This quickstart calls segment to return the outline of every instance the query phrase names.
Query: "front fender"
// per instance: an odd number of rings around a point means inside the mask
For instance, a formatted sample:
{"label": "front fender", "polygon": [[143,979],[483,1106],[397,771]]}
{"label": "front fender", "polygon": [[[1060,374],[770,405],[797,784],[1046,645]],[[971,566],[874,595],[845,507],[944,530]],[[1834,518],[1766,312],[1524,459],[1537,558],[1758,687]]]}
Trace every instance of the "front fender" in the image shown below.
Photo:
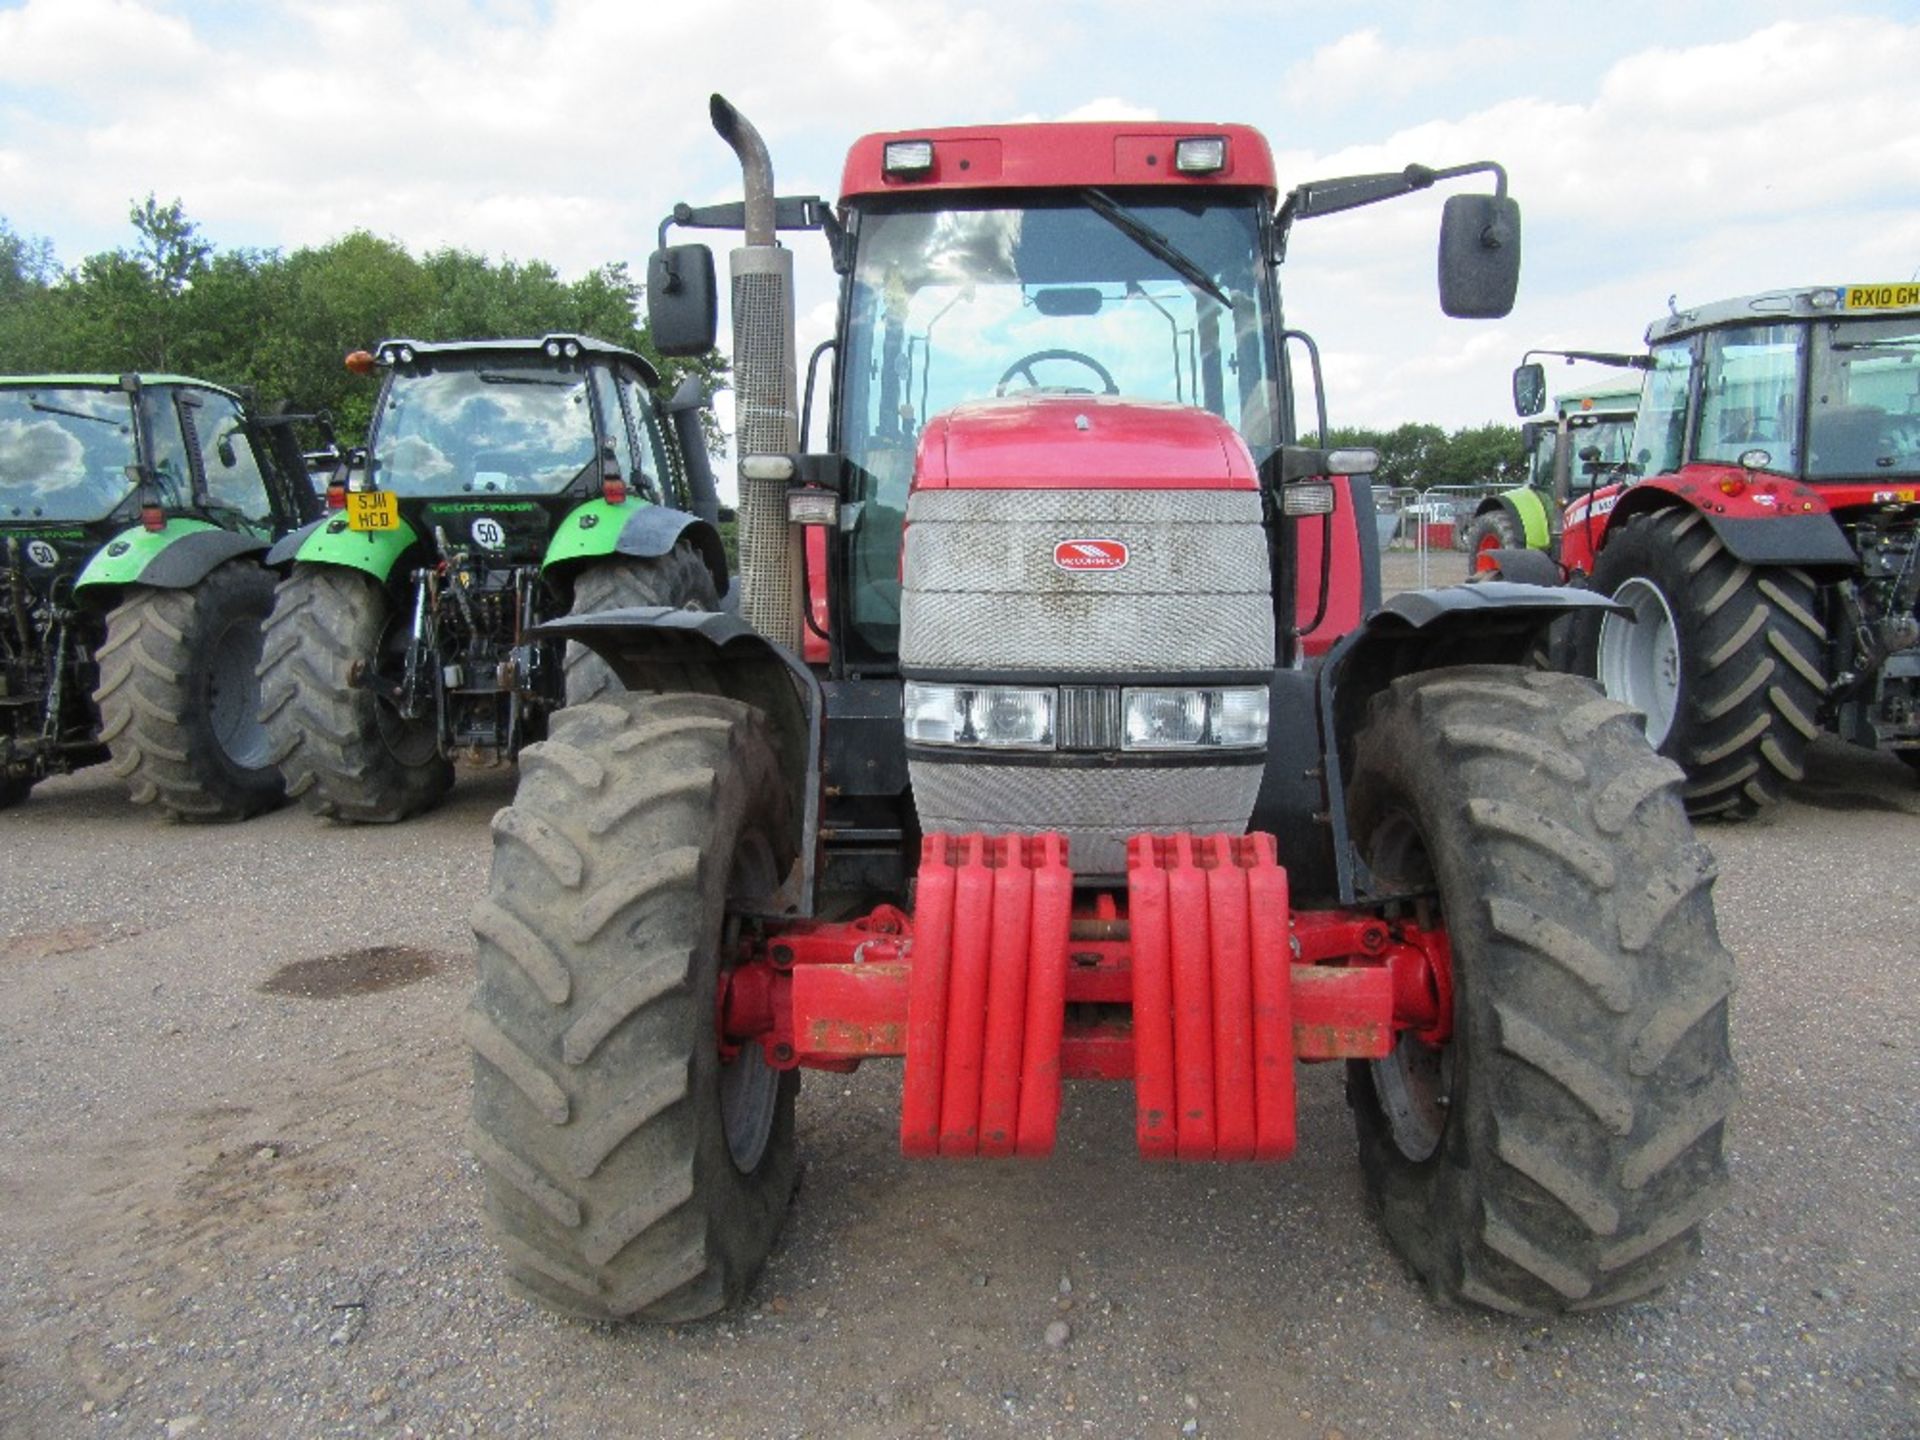
{"label": "front fender", "polygon": [[782,771],[790,780],[794,813],[802,817],[798,893],[783,892],[772,907],[806,919],[814,914],[820,817],[823,697],[819,681],[805,664],[729,613],[651,607],[632,607],[592,614],[560,617],[531,628],[531,635],[579,642],[603,659],[627,688],[636,691],[718,693],[761,709],[769,718],[779,742]]}
{"label": "front fender", "polygon": [[335,565],[362,571],[384,584],[401,557],[420,542],[416,531],[403,519],[393,531],[353,531],[344,516],[334,514],[291,532],[272,547],[265,557],[268,566],[280,566],[292,561]]}
{"label": "front fender", "polygon": [[75,583],[76,596],[85,599],[133,585],[165,589],[184,589],[199,583],[214,567],[240,556],[262,554],[269,547],[252,534],[233,532],[201,520],[171,517],[160,531],[132,528],[113,539],[88,562]]}
{"label": "front fender", "polygon": [[1467,665],[1524,663],[1540,629],[1567,615],[1593,612],[1629,613],[1623,605],[1584,589],[1487,580],[1476,584],[1396,594],[1332,649],[1319,669],[1317,703],[1339,891],[1342,904],[1354,904],[1357,893],[1354,860],[1346,827],[1343,775],[1370,699],[1402,674]]}

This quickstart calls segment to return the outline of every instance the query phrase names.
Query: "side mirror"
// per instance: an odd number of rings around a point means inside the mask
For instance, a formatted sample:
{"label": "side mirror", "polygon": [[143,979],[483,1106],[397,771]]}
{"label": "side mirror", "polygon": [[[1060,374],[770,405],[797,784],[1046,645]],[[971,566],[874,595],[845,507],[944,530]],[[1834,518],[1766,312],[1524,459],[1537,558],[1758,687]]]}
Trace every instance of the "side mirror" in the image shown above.
{"label": "side mirror", "polygon": [[1453,318],[1499,318],[1511,313],[1517,289],[1521,257],[1521,227],[1518,203],[1509,196],[1469,194],[1450,196],[1444,206],[1439,249],[1439,286],[1442,311]]}
{"label": "side mirror", "polygon": [[1515,368],[1512,379],[1513,399],[1516,413],[1523,417],[1539,414],[1546,406],[1546,386],[1544,368],[1539,362],[1530,362]]}
{"label": "side mirror", "polygon": [[646,288],[649,330],[655,347],[662,355],[685,357],[702,355],[714,347],[717,334],[717,284],[712,253],[705,245],[691,244],[658,249],[649,257]]}
{"label": "side mirror", "polygon": [[216,452],[223,466],[230,469],[235,467],[238,463],[236,451],[232,439],[231,432],[221,435],[216,442]]}

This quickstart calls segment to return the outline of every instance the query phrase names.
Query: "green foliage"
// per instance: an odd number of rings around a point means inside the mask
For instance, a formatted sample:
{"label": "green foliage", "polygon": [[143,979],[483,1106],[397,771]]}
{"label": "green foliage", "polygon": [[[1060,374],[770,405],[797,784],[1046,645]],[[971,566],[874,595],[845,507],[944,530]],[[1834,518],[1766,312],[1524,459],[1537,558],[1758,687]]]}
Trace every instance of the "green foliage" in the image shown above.
{"label": "green foliage", "polygon": [[[546,261],[498,261],[448,248],[417,257],[394,241],[358,230],[321,246],[292,250],[220,250],[204,237],[177,200],[163,206],[152,194],[129,210],[137,242],[130,248],[96,254],[63,271],[47,241],[20,236],[0,218],[0,373],[175,371],[254,391],[263,404],[332,411],[343,444],[362,440],[379,383],[345,371],[345,354],[397,335],[434,341],[582,332],[647,355],[671,386],[685,373],[698,374],[709,392],[725,381],[726,364],[717,354],[691,361],[665,359],[655,352],[637,312],[641,289],[623,261],[610,263],[568,282]],[[710,439],[720,438],[710,410],[705,418]]]}
{"label": "green foliage", "polygon": [[1382,458],[1374,483],[1397,488],[1425,489],[1434,485],[1522,484],[1527,473],[1521,431],[1516,427],[1494,423],[1447,432],[1432,424],[1408,423],[1386,431],[1354,427],[1332,427],[1329,446],[1373,448]]}

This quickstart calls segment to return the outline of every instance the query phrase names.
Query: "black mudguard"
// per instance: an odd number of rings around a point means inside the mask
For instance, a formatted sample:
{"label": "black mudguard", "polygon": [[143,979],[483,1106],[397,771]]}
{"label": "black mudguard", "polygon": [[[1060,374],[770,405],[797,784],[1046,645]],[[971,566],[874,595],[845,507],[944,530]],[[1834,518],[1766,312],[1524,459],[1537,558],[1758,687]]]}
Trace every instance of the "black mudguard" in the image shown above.
{"label": "black mudguard", "polygon": [[614,548],[615,553],[641,558],[654,558],[670,553],[683,536],[692,542],[706,564],[713,578],[717,595],[726,595],[728,588],[728,568],[724,549],[717,529],[701,518],[666,506],[646,505],[638,508],[624,524]]}
{"label": "black mudguard", "polygon": [[137,585],[162,589],[187,589],[197,584],[219,565],[241,556],[265,554],[269,549],[267,543],[250,534],[221,530],[194,530],[183,534],[154,556],[137,577]]}
{"label": "black mudguard", "polygon": [[1765,519],[1733,518],[1702,511],[1717,536],[1735,558],[1752,565],[1796,565],[1818,570],[1840,568],[1850,571],[1858,569],[1859,559],[1838,523],[1831,514],[1784,515]]}
{"label": "black mudguard", "polygon": [[[1523,664],[1541,629],[1570,614],[1600,612],[1627,613],[1626,608],[1584,589],[1489,581],[1396,595],[1329,651],[1318,668],[1315,694],[1324,799],[1324,832],[1332,854],[1329,865],[1339,904],[1355,904],[1359,889],[1359,868],[1347,829],[1344,777],[1370,699],[1400,676],[1428,670],[1479,664]],[[1310,764],[1313,756],[1296,756],[1289,762],[1297,768]],[[1270,772],[1278,761],[1270,755]]]}
{"label": "black mudguard", "polygon": [[331,517],[323,515],[281,536],[266,553],[263,563],[270,568],[276,568],[291,563],[308,537]]}
{"label": "black mudguard", "polygon": [[769,717],[781,747],[780,762],[792,789],[794,813],[801,816],[799,892],[777,895],[772,909],[805,919],[814,915],[819,851],[823,699],[820,683],[804,663],[731,614],[655,607],[632,607],[598,613],[559,617],[532,628],[530,635],[579,642],[603,659],[627,688],[636,692],[715,693],[758,707]]}

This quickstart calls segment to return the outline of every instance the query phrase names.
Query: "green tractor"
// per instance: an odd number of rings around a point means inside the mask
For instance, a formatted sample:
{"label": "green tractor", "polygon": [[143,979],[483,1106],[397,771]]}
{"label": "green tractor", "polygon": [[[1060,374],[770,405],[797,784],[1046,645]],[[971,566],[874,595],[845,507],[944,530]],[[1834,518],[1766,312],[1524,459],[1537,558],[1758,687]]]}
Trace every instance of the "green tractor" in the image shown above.
{"label": "green tractor", "polygon": [[653,367],[639,354],[582,336],[558,334],[537,338],[431,343],[398,338],[346,357],[356,374],[386,373],[366,448],[346,453],[326,488],[327,515],[280,541],[268,561],[289,566],[270,616],[262,669],[262,720],[286,788],[315,814],[349,822],[396,822],[434,806],[451,788],[455,755],[500,763],[543,736],[551,710],[595,695],[614,682],[603,663],[583,648],[536,637],[534,627],[565,613],[645,605],[714,610],[727,588],[727,567],[717,527],[718,504],[699,423],[704,394],[691,379],[668,401]]}
{"label": "green tractor", "polygon": [[1639,405],[1639,385],[1578,390],[1556,397],[1553,417],[1525,424],[1526,484],[1480,500],[1464,536],[1469,579],[1502,574],[1497,552],[1532,550],[1557,558],[1565,509],[1572,497],[1618,478],[1629,459],[1629,449]]}
{"label": "green tractor", "polygon": [[0,583],[5,589],[5,615],[0,620],[0,809],[20,803],[41,779],[107,760],[135,799],[185,821],[244,819],[280,804],[284,791],[257,717],[261,626],[273,602],[273,578],[261,562],[275,538],[316,515],[320,502],[306,476],[295,428],[325,416],[255,416],[235,392],[185,377],[128,375],[0,376]]}

